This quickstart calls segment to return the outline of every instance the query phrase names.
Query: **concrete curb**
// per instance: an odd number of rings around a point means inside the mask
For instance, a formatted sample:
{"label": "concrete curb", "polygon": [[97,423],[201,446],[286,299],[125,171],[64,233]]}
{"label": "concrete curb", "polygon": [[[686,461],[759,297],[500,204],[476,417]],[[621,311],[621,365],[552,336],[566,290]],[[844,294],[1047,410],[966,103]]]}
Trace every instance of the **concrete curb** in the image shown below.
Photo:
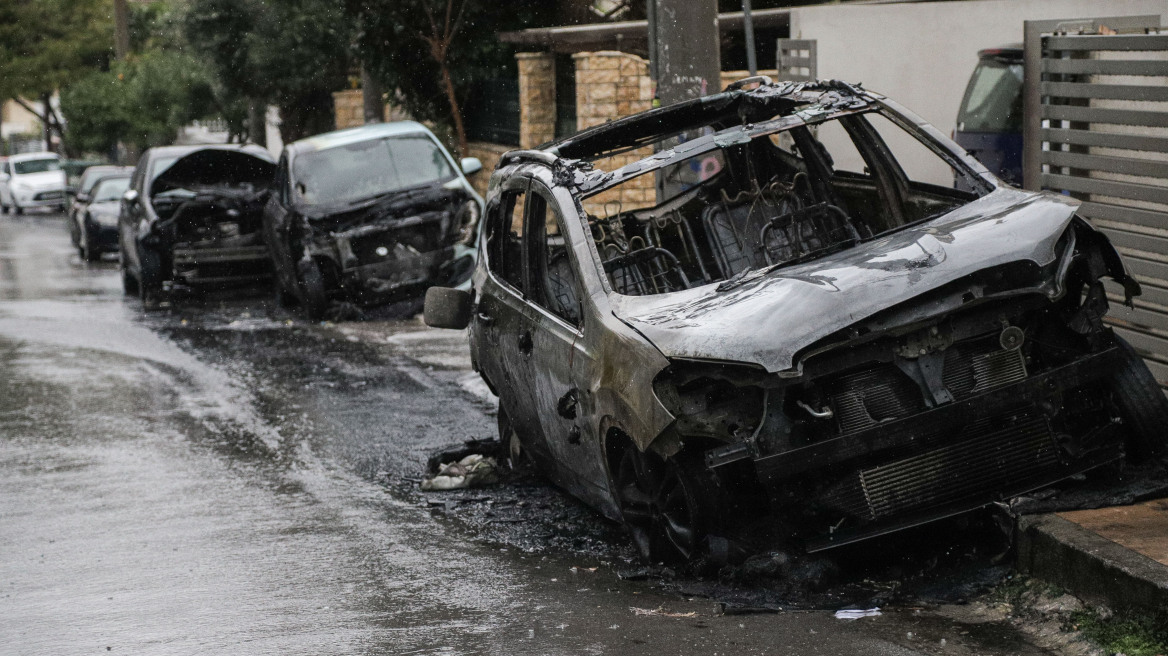
{"label": "concrete curb", "polygon": [[1052,514],[1020,517],[1017,526],[1016,567],[1020,572],[1063,588],[1090,604],[1104,604],[1112,609],[1145,614],[1158,614],[1168,611],[1168,567],[1116,543],[1061,517]]}

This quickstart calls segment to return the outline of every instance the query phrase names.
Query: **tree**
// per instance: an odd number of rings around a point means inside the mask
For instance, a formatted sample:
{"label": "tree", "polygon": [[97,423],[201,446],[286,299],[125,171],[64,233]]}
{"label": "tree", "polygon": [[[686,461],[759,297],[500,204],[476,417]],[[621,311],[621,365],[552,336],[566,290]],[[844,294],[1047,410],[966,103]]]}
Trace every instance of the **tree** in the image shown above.
{"label": "tree", "polygon": [[332,92],[345,87],[350,67],[349,49],[352,39],[352,22],[331,0],[190,0],[184,24],[184,34],[200,57],[208,62],[220,87],[217,94],[221,99],[242,102],[244,106],[274,104],[280,109],[282,139],[287,142],[331,129],[334,125]]}
{"label": "tree", "polygon": [[[103,0],[0,0],[0,98],[11,98],[37,115],[45,125],[46,142],[52,130],[64,137],[63,122],[49,102],[54,92],[106,65],[110,57],[113,40],[113,29],[110,13]],[[26,102],[25,98],[39,98],[44,105],[39,113]]]}
{"label": "tree", "polygon": [[385,88],[394,90],[408,112],[417,118],[453,127],[461,154],[465,154],[467,142],[463,120],[462,104],[476,83],[487,79],[515,74],[514,50],[497,40],[497,32],[551,24],[556,17],[555,4],[541,0],[513,0],[504,7],[479,0],[346,0],[345,9],[359,27],[356,37],[359,55],[370,73],[382,81]]}

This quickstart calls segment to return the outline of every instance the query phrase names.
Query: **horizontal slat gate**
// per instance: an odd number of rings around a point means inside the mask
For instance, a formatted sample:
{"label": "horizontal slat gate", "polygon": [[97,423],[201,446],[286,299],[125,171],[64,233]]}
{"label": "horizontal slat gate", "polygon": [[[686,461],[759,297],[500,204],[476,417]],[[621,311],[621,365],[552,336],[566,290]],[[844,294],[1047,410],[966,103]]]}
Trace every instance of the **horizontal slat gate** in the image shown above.
{"label": "horizontal slat gate", "polygon": [[1041,186],[1085,200],[1080,213],[1104,232],[1123,255],[1131,272],[1145,290],[1132,309],[1123,306],[1123,289],[1109,282],[1107,289],[1112,305],[1110,324],[1144,356],[1161,385],[1168,387],[1168,34],[1152,31],[1143,34],[1046,36],[1043,40],[1040,93]]}

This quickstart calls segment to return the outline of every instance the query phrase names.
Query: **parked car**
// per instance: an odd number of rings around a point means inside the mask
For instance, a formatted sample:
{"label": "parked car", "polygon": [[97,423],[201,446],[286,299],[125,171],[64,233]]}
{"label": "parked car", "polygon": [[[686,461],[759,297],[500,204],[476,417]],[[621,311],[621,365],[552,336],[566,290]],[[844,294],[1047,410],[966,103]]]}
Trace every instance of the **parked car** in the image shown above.
{"label": "parked car", "polygon": [[47,207],[60,211],[64,211],[66,200],[66,178],[58,156],[50,152],[16,154],[7,158],[0,169],[0,211],[21,214],[27,209]]}
{"label": "parked car", "polygon": [[81,179],[85,172],[92,168],[107,166],[102,160],[62,159],[61,166],[66,173],[67,187],[67,193],[72,193],[77,187]]}
{"label": "parked car", "polygon": [[264,224],[281,298],[299,304],[309,318],[319,319],[334,300],[369,305],[420,297],[428,287],[435,284],[468,288],[476,257],[475,246],[482,201],[464,176],[482,169],[476,158],[465,158],[458,164],[425,126],[409,121],[371,125],[323,134],[286,145],[280,160],[276,192],[271,195],[264,213]]}
{"label": "parked car", "polygon": [[128,189],[131,177],[127,173],[108,175],[99,179],[86,195],[87,202],[71,222],[71,232],[75,235],[74,242],[82,259],[88,262],[97,262],[105,252],[118,253],[118,219],[121,199]]}
{"label": "parked car", "polygon": [[[499,398],[499,434],[511,458],[529,457],[559,485],[625,525],[645,558],[681,561],[701,554],[715,537],[764,518],[769,537],[818,551],[980,508],[1111,463],[1146,460],[1163,454],[1168,401],[1140,357],[1104,323],[1109,292],[1130,299],[1141,292],[1108,239],[1076,215],[1077,200],[1008,187],[932,126],[884,96],[834,81],[739,88],[617,120],[533,150],[508,153],[492,177],[472,292],[435,288],[428,291],[424,317],[431,326],[468,329],[472,363]],[[604,158],[634,150],[645,157],[605,171]],[[932,157],[928,167],[904,155],[912,149]]]}
{"label": "parked car", "polygon": [[73,197],[69,204],[68,215],[74,245],[80,247],[81,241],[81,234],[78,228],[80,224],[79,218],[91,199],[90,195],[95,185],[103,178],[107,176],[128,176],[132,174],[134,168],[126,166],[96,165],[87,168],[81,173],[75,185],[67,188],[67,194]]}
{"label": "parked car", "polygon": [[262,238],[261,218],[276,168],[271,154],[256,145],[164,146],[147,150],[141,157],[119,207],[119,241],[124,292],[139,295],[150,306],[161,300],[165,291],[218,289],[270,279],[270,256]]}
{"label": "parked car", "polygon": [[1010,184],[1018,186],[1022,183],[1023,64],[1021,43],[978,51],[978,63],[969,80],[958,115],[954,136],[957,143],[998,177]]}

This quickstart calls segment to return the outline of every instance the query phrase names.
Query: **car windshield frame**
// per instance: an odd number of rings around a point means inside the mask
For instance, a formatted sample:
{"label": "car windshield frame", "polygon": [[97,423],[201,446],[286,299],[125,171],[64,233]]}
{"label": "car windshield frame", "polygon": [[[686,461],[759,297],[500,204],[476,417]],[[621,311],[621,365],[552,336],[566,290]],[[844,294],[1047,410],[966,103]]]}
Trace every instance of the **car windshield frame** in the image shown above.
{"label": "car windshield frame", "polygon": [[[343,207],[355,207],[398,192],[434,185],[446,184],[459,178],[459,170],[445,149],[430,135],[423,132],[411,132],[401,134],[385,135],[341,145],[300,153],[291,158],[288,168],[288,183],[291,196],[296,204],[312,209]],[[345,151],[350,151],[365,147],[371,150],[379,144],[408,140],[424,141],[431,149],[436,169],[446,168],[445,172],[437,170],[434,177],[427,176],[405,181],[401,184],[376,185],[372,180],[367,181],[365,188],[342,195],[316,200],[306,197],[305,179],[311,176],[309,165],[319,170],[340,170],[336,167],[328,166],[322,168],[323,163],[344,155]],[[358,185],[350,179],[335,185],[336,189],[357,189]],[[403,172],[395,168],[393,174],[402,183]],[[390,149],[385,161],[392,163],[395,157]]]}
{"label": "car windshield frame", "polygon": [[[927,148],[954,169],[954,174],[970,185],[969,192],[980,198],[998,188],[948,145],[937,131],[916,118],[901,107],[880,96],[864,106],[840,109],[817,107],[810,111],[806,108],[753,124],[739,125],[704,135],[661,151],[612,171],[593,170],[582,184],[571,190],[579,208],[584,208],[584,202],[636,177],[658,173],[667,167],[759,138],[770,138],[800,127],[813,128],[820,124],[846,117],[875,113],[886,118]],[[841,249],[831,248],[797,261],[745,269],[732,277],[688,288],[714,286],[728,290],[742,281],[781,268],[813,261]],[[604,290],[608,295],[625,296],[614,289],[603,265],[604,259],[593,239],[588,239],[587,247],[592,252]],[[929,215],[851,242],[850,247],[936,219],[939,215]],[[593,228],[589,223],[587,212],[577,212],[576,216],[586,235],[592,234]],[[893,169],[901,167],[895,156],[887,155]],[[606,156],[591,158],[591,161],[603,160]],[[700,133],[701,125],[693,127]],[[656,206],[669,203],[670,198]],[[673,198],[684,196],[686,191]]]}
{"label": "car windshield frame", "polygon": [[[120,200],[122,194],[130,188],[130,176],[108,176],[99,178],[91,188],[91,198],[90,202],[96,203],[101,202],[110,202]],[[124,182],[121,189],[115,196],[108,198],[102,198],[99,193],[103,187],[117,183]]]}
{"label": "car windshield frame", "polygon": [[[26,175],[63,170],[61,166],[60,159],[55,157],[45,157],[41,158],[11,161],[14,175]],[[35,168],[35,166],[43,163],[49,163],[49,165],[43,168]],[[29,165],[35,165],[31,171],[26,168]]]}

